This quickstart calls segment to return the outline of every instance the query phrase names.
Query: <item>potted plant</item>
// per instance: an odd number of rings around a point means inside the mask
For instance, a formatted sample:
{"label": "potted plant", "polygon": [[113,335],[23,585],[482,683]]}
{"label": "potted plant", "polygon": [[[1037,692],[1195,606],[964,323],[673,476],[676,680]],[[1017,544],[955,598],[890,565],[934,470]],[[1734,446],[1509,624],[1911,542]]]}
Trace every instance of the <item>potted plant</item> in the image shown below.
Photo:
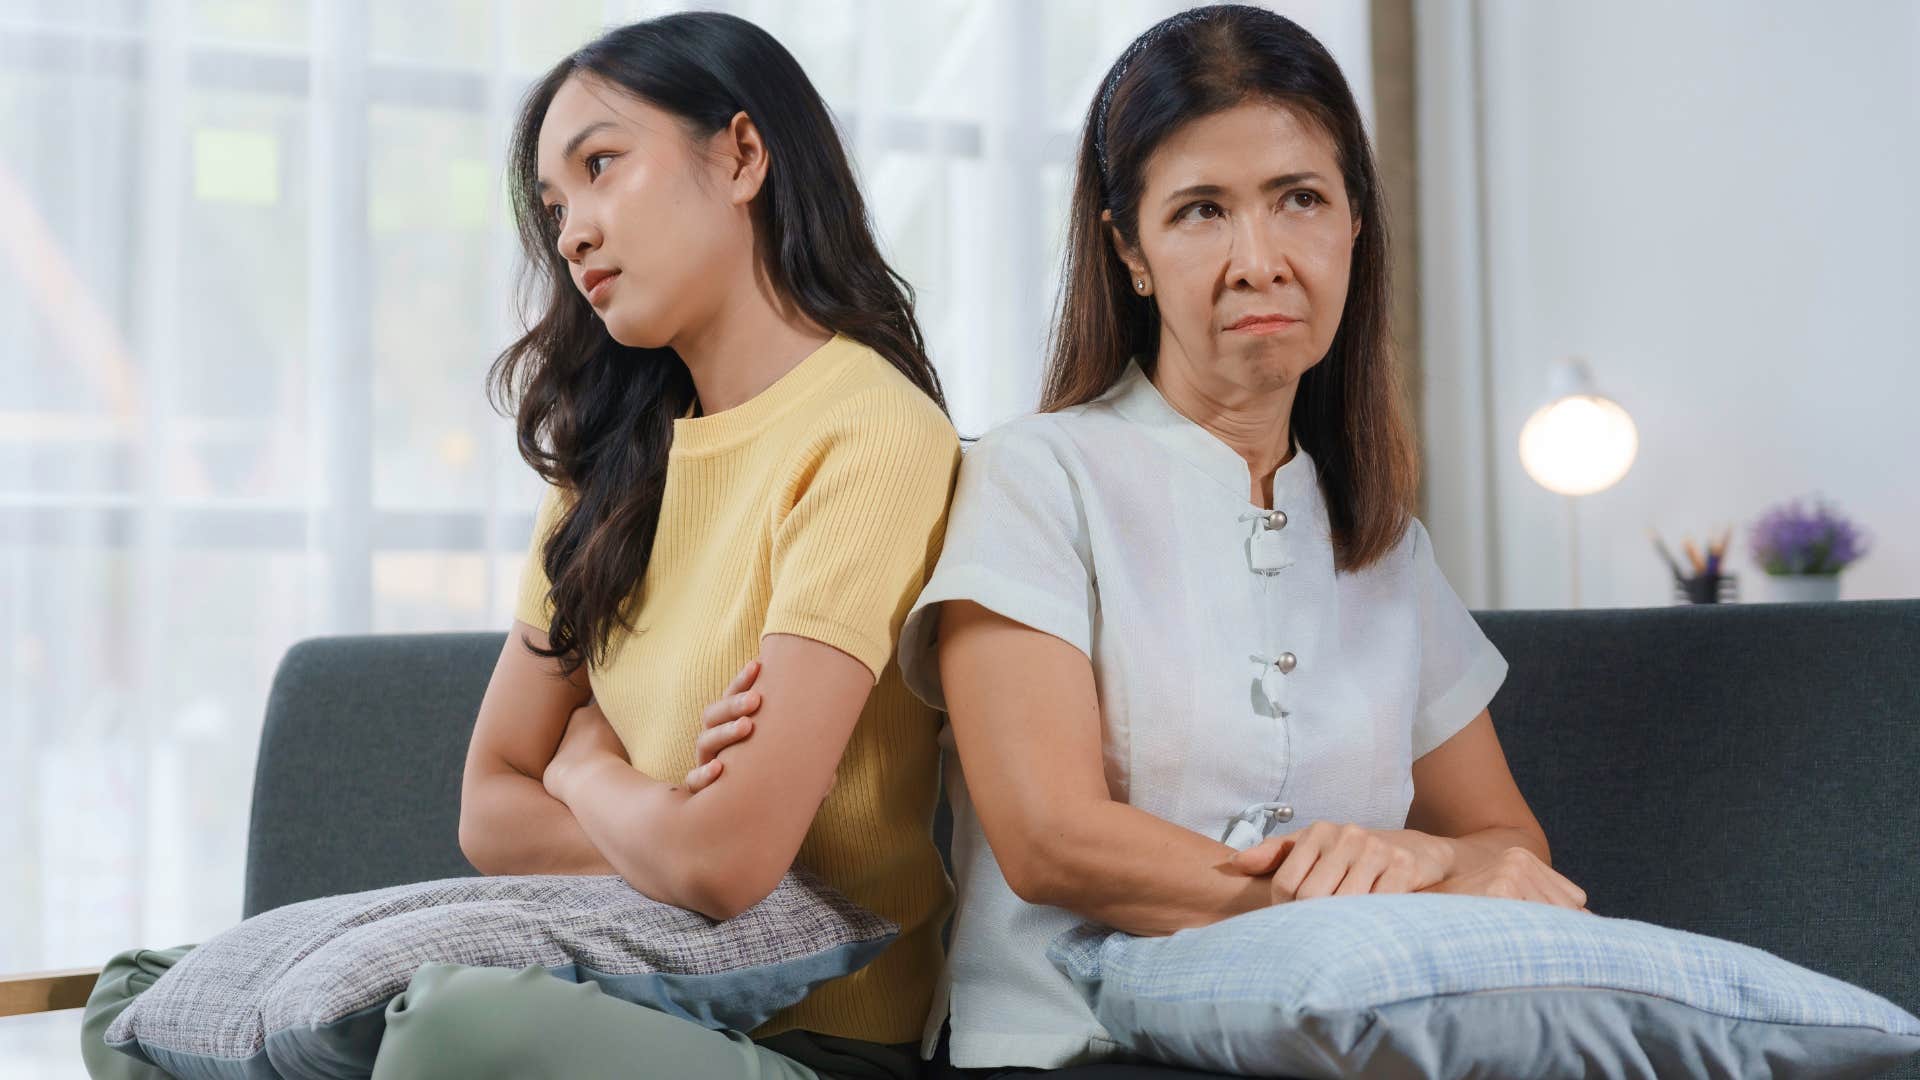
{"label": "potted plant", "polygon": [[1839,599],[1839,572],[1866,553],[1866,542],[1859,528],[1820,499],[1810,509],[1792,499],[1767,510],[1752,527],[1750,541],[1754,560],[1767,574],[1769,599],[1780,601],[1830,601]]}

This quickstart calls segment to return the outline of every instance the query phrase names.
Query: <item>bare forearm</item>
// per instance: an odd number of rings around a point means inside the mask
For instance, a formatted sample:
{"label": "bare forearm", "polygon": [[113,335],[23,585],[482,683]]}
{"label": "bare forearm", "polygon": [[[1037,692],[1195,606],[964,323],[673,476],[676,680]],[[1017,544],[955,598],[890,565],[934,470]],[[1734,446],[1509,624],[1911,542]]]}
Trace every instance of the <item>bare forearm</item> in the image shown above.
{"label": "bare forearm", "polygon": [[467,859],[484,874],[560,874],[599,875],[619,872],[605,858],[568,807],[547,792],[540,781],[517,772],[503,771],[475,780],[463,794],[460,825],[460,844]]}
{"label": "bare forearm", "polygon": [[1033,901],[1063,907],[1087,919],[1138,935],[1165,935],[1181,929],[1206,925],[1269,904],[1270,877],[1247,875],[1230,865],[1235,849],[1123,803],[1105,801],[1075,811],[1042,849],[1032,880]]}
{"label": "bare forearm", "polygon": [[608,755],[574,771],[556,789],[586,835],[614,868],[636,891],[660,901],[722,919],[731,914],[709,886],[712,875],[705,872],[729,855],[689,834],[698,828],[686,810],[689,792],[644,774],[624,761]]}

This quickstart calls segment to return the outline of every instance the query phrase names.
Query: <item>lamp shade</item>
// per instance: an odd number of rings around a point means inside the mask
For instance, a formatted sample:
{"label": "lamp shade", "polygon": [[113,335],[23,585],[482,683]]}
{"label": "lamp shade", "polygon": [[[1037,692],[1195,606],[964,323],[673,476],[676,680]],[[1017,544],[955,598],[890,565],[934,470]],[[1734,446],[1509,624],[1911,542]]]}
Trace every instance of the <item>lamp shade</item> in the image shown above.
{"label": "lamp shade", "polygon": [[1591,391],[1591,382],[1583,362],[1574,359],[1563,369],[1561,382],[1580,389],[1560,395],[1533,413],[1522,427],[1518,449],[1524,469],[1538,484],[1556,493],[1575,496],[1591,494],[1613,486],[1627,473],[1637,454],[1637,429],[1626,410],[1610,399]]}

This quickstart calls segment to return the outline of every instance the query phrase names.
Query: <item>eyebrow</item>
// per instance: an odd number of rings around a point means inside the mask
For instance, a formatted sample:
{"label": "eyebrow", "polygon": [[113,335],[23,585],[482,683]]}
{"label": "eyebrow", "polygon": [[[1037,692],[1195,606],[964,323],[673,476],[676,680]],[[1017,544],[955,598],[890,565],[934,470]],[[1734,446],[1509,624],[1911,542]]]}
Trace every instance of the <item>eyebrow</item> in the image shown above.
{"label": "eyebrow", "polygon": [[[1163,202],[1168,203],[1188,198],[1218,196],[1225,193],[1226,188],[1215,184],[1197,184],[1181,188],[1169,194]],[[1261,185],[1261,190],[1265,192],[1307,181],[1324,181],[1323,177],[1316,172],[1308,171],[1285,174],[1271,178]]]}
{"label": "eyebrow", "polygon": [[[612,121],[604,120],[591,124],[574,135],[563,147],[563,160],[569,160],[584,142],[595,133],[603,129],[612,128],[616,126]],[[550,189],[551,183],[542,177],[537,179],[536,192],[543,195]]]}

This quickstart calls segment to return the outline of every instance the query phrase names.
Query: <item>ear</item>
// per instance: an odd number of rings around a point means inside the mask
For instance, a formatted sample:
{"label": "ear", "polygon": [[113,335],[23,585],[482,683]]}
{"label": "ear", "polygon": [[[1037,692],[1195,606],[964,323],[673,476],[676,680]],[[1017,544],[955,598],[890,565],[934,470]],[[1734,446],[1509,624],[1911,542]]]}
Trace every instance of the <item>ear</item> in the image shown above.
{"label": "ear", "polygon": [[1363,224],[1362,219],[1357,212],[1352,217],[1352,224],[1350,241],[1356,241],[1362,230]]}
{"label": "ear", "polygon": [[1100,215],[1115,253],[1128,269],[1130,291],[1139,296],[1151,295],[1154,281],[1142,255],[1136,248],[1128,244],[1113,221],[1111,210],[1103,210]]}
{"label": "ear", "polygon": [[720,154],[728,169],[729,201],[736,205],[745,205],[758,196],[764,184],[769,164],[767,149],[758,127],[743,110],[735,114],[721,132],[717,133]]}

